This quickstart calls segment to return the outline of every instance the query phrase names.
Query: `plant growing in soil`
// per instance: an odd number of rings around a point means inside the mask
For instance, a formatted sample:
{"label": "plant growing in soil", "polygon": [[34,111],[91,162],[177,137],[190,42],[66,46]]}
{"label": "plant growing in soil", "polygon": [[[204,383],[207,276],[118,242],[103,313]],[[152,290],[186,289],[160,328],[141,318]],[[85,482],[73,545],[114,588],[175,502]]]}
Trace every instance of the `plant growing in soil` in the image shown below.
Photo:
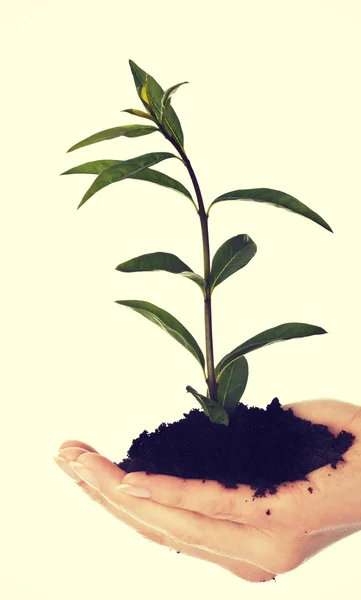
{"label": "plant growing in soil", "polygon": [[[307,218],[332,233],[331,228],[322,217],[294,197],[281,191],[267,188],[235,190],[223,194],[214,199],[206,210],[198,181],[184,147],[184,137],[180,122],[171,104],[172,94],[188,81],[176,84],[164,91],[155,79],[130,60],[130,66],[138,95],[146,111],[131,108],[122,110],[152,123],[124,125],[101,131],[72,146],[68,152],[99,142],[120,137],[137,137],[159,132],[172,144],[179,156],[166,152],[153,152],[125,160],[105,159],[86,162],[62,174],[93,174],[97,176],[81,200],[78,209],[96,193],[108,185],[129,178],[151,182],[179,192],[191,202],[200,220],[203,248],[204,276],[196,273],[176,255],[160,250],[127,260],[115,268],[122,272],[156,271],[161,270],[189,278],[197,285],[204,299],[205,339],[206,358],[194,337],[175,317],[162,308],[144,300],[117,300],[118,304],[131,308],[163,329],[187,349],[199,363],[206,382],[206,393],[200,393],[188,384],[187,389],[200,404],[202,411],[193,409],[183,420],[169,425],[163,424],[153,433],[143,432],[129,450],[127,458],[117,465],[126,470],[168,474],[184,477],[216,479],[228,487],[237,487],[237,483],[250,483],[255,490],[258,485],[257,495],[264,495],[266,488],[275,493],[275,485],[287,480],[301,479],[312,470],[329,463],[335,468],[338,461],[343,461],[341,455],[352,443],[354,436],[343,431],[335,438],[326,427],[295,417],[291,409],[282,411],[278,398],[274,399],[265,412],[257,408],[250,409],[240,402],[248,381],[248,363],[245,355],[269,344],[286,340],[327,333],[322,327],[298,322],[284,323],[264,331],[241,343],[214,365],[212,315],[212,294],[217,286],[248,264],[257,252],[257,245],[248,234],[239,234],[227,240],[216,250],[211,261],[208,227],[209,210],[218,202],[241,200],[260,202],[282,208]],[[176,158],[184,164],[192,182],[197,203],[182,183],[151,167],[169,158]],[[242,465],[235,466],[237,456],[243,456]]]}

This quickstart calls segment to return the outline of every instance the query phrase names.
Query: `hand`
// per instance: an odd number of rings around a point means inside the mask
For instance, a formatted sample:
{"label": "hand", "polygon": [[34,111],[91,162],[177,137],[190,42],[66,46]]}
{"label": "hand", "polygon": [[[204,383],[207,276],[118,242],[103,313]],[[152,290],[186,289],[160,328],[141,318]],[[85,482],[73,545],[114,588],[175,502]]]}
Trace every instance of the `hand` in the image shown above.
{"label": "hand", "polygon": [[[309,481],[288,482],[286,486],[281,485],[276,494],[252,500],[254,492],[249,485],[241,484],[238,489],[226,489],[215,481],[189,480],[163,475],[147,475],[143,472],[127,474],[89,445],[73,440],[65,442],[59,455],[63,460],[59,466],[73,477],[77,477],[77,484],[89,497],[100,504],[118,519],[148,539],[191,556],[214,563],[241,578],[253,582],[268,581],[280,573],[291,571],[331,544],[361,529],[361,444],[358,436],[361,429],[361,408],[350,403],[334,400],[310,400],[297,403],[282,405],[282,409],[292,408],[295,415],[327,426],[335,436],[343,429],[352,433],[356,438],[351,447],[344,455],[345,463],[338,463],[336,471],[327,465],[308,474]],[[150,490],[151,498],[136,497],[115,489],[122,483]],[[70,461],[76,461],[77,471],[81,477],[76,476],[70,465]],[[93,479],[79,469],[86,465]],[[310,486],[313,490],[311,495],[308,490]]]}

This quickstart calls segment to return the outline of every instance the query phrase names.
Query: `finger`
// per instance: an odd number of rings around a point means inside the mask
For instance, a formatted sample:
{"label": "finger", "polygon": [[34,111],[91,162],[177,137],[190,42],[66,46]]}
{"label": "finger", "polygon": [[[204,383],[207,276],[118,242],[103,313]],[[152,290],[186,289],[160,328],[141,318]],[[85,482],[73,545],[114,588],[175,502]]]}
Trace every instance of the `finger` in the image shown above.
{"label": "finger", "polygon": [[66,474],[77,483],[83,482],[82,480],[75,472],[71,466],[69,460],[76,461],[79,456],[85,452],[87,452],[86,450],[74,447],[70,447],[72,448],[67,448],[59,452],[58,456],[54,456],[53,458],[55,462],[64,473]]}
{"label": "finger", "polygon": [[180,508],[188,511],[195,512],[214,519],[233,521],[242,524],[248,524],[258,527],[267,526],[269,522],[269,514],[276,502],[275,497],[269,495],[259,498],[254,498],[254,492],[249,485],[239,484],[238,489],[226,488],[216,481],[196,479],[181,479],[173,476],[153,474],[148,475],[144,472],[134,472],[126,475],[121,483],[150,490],[152,501],[174,508]]}
{"label": "finger", "polygon": [[70,477],[78,484],[84,481],[78,476],[70,465],[70,461],[76,461],[81,454],[85,452],[91,452],[98,453],[93,447],[78,440],[68,440],[59,446],[58,456],[53,458],[57,465]]}
{"label": "finger", "polygon": [[[76,474],[74,470],[69,462],[76,461],[78,457],[89,451],[79,448],[81,447],[64,447],[64,449],[60,451],[58,457],[54,457],[55,461],[62,470],[73,479],[87,496],[100,505],[119,520],[120,520],[134,527],[135,520],[127,515],[120,509],[112,504],[95,488],[87,484],[80,476]],[[84,446],[90,448],[92,447],[84,443]],[[71,443],[78,442],[72,439]]]}
{"label": "finger", "polygon": [[88,451],[93,452],[97,452],[93,447],[81,441],[77,440],[67,440],[61,444],[59,448],[59,452],[62,450],[66,448],[73,447],[81,448]]}
{"label": "finger", "polygon": [[[249,525],[244,525],[227,521],[218,521],[203,515],[180,509],[167,507],[147,499],[129,496],[116,490],[116,486],[120,483],[123,478],[120,469],[104,457],[93,453],[84,453],[77,458],[78,473],[94,486],[96,481],[99,492],[111,502],[145,525],[150,526],[154,529],[169,536],[175,541],[228,558],[249,562],[267,570],[267,562],[270,558],[271,550],[271,539],[269,535]],[[82,466],[88,469],[87,473],[83,472]]]}
{"label": "finger", "polygon": [[[276,575],[255,565],[253,565],[239,560],[229,559],[215,555],[205,550],[200,550],[176,541],[167,535],[158,531],[151,527],[146,525],[133,517],[118,506],[112,503],[96,489],[88,484],[76,474],[70,465],[68,461],[76,461],[79,456],[84,453],[84,447],[89,448],[93,447],[74,440],[65,442],[63,450],[59,452],[59,457],[63,459],[64,463],[59,464],[60,468],[69,475],[76,478],[78,485],[89,498],[101,506],[118,520],[141,535],[145,539],[198,559],[204,560],[215,564],[231,572],[235,575],[247,581],[254,582],[269,581]],[[83,450],[79,447],[65,446],[69,443],[75,443],[83,446]],[[122,471],[119,467],[117,471]]]}
{"label": "finger", "polygon": [[313,423],[326,425],[334,435],[338,435],[342,429],[347,430],[354,421],[358,431],[359,427],[358,421],[361,419],[361,407],[351,403],[334,399],[311,399],[299,402],[286,404],[280,406],[284,410],[292,409],[294,415],[299,418],[308,420]]}
{"label": "finger", "polygon": [[119,521],[123,523],[129,528],[135,531],[145,539],[149,541],[194,558],[209,562],[221,568],[225,569],[238,577],[249,582],[267,582],[274,578],[276,574],[255,565],[237,559],[231,559],[217,555],[206,550],[201,550],[175,540],[171,537],[141,522],[127,513],[121,508],[108,501],[106,497],[92,487],[83,482],[82,489],[86,495],[104,508],[107,512],[111,514]]}

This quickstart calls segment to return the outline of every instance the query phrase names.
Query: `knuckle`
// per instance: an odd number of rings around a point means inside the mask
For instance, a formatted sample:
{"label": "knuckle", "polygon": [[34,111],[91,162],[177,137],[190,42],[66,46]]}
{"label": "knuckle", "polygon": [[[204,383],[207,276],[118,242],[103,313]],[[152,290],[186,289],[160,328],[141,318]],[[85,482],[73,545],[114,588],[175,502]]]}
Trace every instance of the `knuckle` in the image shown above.
{"label": "knuckle", "polygon": [[184,508],[185,506],[185,499],[183,495],[179,493],[175,492],[171,492],[168,497],[168,499],[167,504],[173,507],[178,508]]}
{"label": "knuckle", "polygon": [[204,508],[204,513],[209,516],[213,518],[222,518],[226,519],[230,517],[236,515],[236,505],[237,499],[233,496],[230,495],[225,497],[219,496],[210,498],[208,502],[205,503]]}

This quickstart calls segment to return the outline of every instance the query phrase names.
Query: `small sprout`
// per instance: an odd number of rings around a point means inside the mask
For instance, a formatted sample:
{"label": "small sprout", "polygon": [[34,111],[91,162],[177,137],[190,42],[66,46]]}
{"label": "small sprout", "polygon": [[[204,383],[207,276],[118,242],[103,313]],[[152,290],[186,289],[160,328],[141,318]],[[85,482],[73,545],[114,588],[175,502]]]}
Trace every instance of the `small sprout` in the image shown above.
{"label": "small sprout", "polygon": [[[211,262],[208,227],[209,210],[213,205],[226,201],[253,201],[278,207],[302,216],[331,232],[331,228],[322,217],[294,197],[278,190],[262,188],[229,191],[213,200],[206,211],[198,182],[184,147],[184,137],[181,125],[171,103],[173,94],[184,82],[173,85],[164,91],[154,78],[130,60],[130,66],[138,96],[147,112],[137,109],[123,109],[129,114],[152,121],[152,125],[136,124],[119,126],[98,132],[73,145],[68,152],[96,143],[120,137],[140,137],[159,131],[172,145],[180,156],[166,152],[154,152],[123,160],[105,159],[84,163],[68,170],[64,174],[87,173],[97,176],[83,197],[78,208],[104,187],[128,178],[149,181],[176,191],[190,200],[200,219],[202,235],[204,274],[200,275],[175,255],[167,252],[157,251],[133,258],[119,264],[116,268],[120,272],[165,271],[191,279],[201,289],[205,315],[205,343],[206,357],[195,339],[182,323],[164,309],[144,300],[116,300],[118,304],[131,308],[160,327],[190,352],[200,365],[206,384],[206,396],[188,385],[186,389],[198,402],[207,417],[215,424],[227,426],[245,391],[248,379],[248,364],[245,354],[276,342],[327,333],[323,328],[310,324],[294,322],[282,324],[259,333],[239,345],[214,364],[211,302],[213,293],[216,287],[245,266],[255,257],[257,250],[255,242],[244,232],[227,240],[215,251]],[[169,158],[177,158],[186,167],[194,188],[195,199],[182,183],[151,167]],[[312,487],[307,489],[312,494]]]}

